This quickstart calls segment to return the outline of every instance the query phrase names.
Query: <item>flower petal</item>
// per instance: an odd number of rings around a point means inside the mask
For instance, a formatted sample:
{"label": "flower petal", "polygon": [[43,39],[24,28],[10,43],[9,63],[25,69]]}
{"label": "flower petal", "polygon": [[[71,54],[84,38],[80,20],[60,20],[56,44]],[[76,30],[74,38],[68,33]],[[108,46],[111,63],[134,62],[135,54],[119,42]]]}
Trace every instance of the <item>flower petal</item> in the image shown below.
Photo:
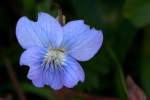
{"label": "flower petal", "polygon": [[78,62],[74,59],[73,58],[68,56],[68,58],[67,56],[65,62],[63,66],[64,74],[64,85],[69,88],[71,88],[75,86],[76,84],[77,86],[78,81],[79,81],[83,82],[85,77],[84,72],[82,68]]}
{"label": "flower petal", "polygon": [[50,45],[53,45],[57,47],[61,42],[63,37],[62,36],[62,29],[60,25],[57,21],[57,20],[52,17],[49,15],[45,13],[39,13],[38,17],[38,21],[36,22],[34,22],[30,20],[26,17],[21,17],[17,23],[16,30],[16,35],[19,42],[21,46],[25,49],[29,48],[34,46],[47,47]]}
{"label": "flower petal", "polygon": [[45,84],[43,80],[43,71],[41,66],[38,67],[40,68],[34,69],[30,68],[27,76],[28,78],[28,79],[32,80],[32,83],[37,87],[43,87]]}
{"label": "flower petal", "polygon": [[49,65],[49,64],[44,67],[46,67],[49,69],[45,69],[44,72],[44,80],[47,85],[48,85],[52,88],[56,90],[61,89],[63,86],[63,71],[58,67],[60,66],[55,66],[52,64]]}
{"label": "flower petal", "polygon": [[26,65],[30,67],[31,68],[32,67],[36,67],[34,68],[39,67],[41,67],[38,65],[41,65],[43,63],[44,57],[47,51],[46,49],[38,47],[34,47],[30,48],[23,52],[20,59],[20,65]]}
{"label": "flower petal", "polygon": [[59,66],[55,66],[52,64],[48,64],[44,65],[43,60],[44,62],[44,56],[46,53],[46,49],[38,47],[33,47],[28,49],[21,55],[20,64],[21,65],[26,65],[30,67],[27,77],[28,77],[28,79],[32,80],[33,84],[37,87],[43,87],[44,85],[48,85],[54,89],[59,89],[63,87],[63,78],[62,80],[63,74],[62,76],[63,72],[64,71],[60,71],[62,70],[57,67]]}
{"label": "flower petal", "polygon": [[69,54],[75,58],[80,61],[86,61],[92,58],[97,52],[101,46],[103,41],[103,36],[101,31],[98,31],[93,28],[94,29],[91,29],[86,25],[82,22],[80,21],[76,21],[69,23],[64,26],[64,40],[63,44],[65,48],[67,48]]}
{"label": "flower petal", "polygon": [[27,77],[28,77],[28,79],[32,80],[33,84],[37,87],[43,87],[45,84],[43,80],[43,66],[42,66],[44,58],[44,54],[46,53],[46,49],[37,47],[33,47],[31,48],[30,48],[23,52],[23,54],[21,56],[20,61],[20,65],[26,65],[30,67]]}
{"label": "flower petal", "polygon": [[79,35],[79,34],[84,32],[85,31],[89,29],[89,26],[85,25],[83,20],[75,20],[77,21],[72,21],[67,23],[63,28],[63,32],[64,30],[63,35],[64,35],[63,38],[64,38],[63,43],[63,47],[64,45],[67,49],[69,45],[70,44],[72,44],[70,43],[75,41],[70,41],[75,37],[73,36]]}
{"label": "flower petal", "polygon": [[34,22],[30,20],[26,17],[22,17],[22,19],[21,17],[17,23],[16,30],[16,35],[19,42],[21,46],[25,49],[29,48],[34,46],[45,47],[46,43],[48,46],[48,41],[49,41],[48,37],[45,35],[48,34],[43,31],[42,30],[38,23],[36,22]]}
{"label": "flower petal", "polygon": [[38,14],[38,22],[41,26],[43,30],[49,34],[47,35],[51,42],[53,47],[59,47],[63,39],[63,30],[61,26],[57,20],[51,16],[46,13],[41,12],[41,13]]}

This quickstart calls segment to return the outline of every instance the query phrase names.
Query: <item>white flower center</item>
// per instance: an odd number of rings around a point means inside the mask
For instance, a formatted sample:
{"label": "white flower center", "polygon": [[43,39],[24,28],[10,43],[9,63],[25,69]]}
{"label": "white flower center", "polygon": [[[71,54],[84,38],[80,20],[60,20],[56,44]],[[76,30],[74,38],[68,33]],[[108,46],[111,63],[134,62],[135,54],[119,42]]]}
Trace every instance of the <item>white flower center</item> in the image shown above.
{"label": "white flower center", "polygon": [[60,48],[58,49],[49,49],[49,50],[45,56],[44,62],[46,63],[44,64],[48,64],[52,63],[56,65],[60,65],[64,63],[64,49]]}

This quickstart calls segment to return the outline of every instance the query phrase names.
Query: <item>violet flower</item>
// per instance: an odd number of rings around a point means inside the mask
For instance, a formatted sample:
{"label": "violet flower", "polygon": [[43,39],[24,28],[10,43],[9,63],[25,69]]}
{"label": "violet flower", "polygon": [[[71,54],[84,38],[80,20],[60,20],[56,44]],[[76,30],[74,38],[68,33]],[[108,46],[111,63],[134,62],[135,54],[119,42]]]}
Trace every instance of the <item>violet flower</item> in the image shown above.
{"label": "violet flower", "polygon": [[26,65],[30,68],[27,76],[32,82],[36,87],[42,87],[45,85],[47,85],[54,89],[60,89],[64,86],[70,88],[74,87],[79,81],[83,82],[85,77],[84,71],[80,65],[76,60],[81,61],[86,61],[92,58],[98,51],[102,44],[103,40],[103,36],[101,31],[98,31],[93,28],[92,29],[87,25],[85,25],[83,20],[69,21],[66,25],[62,26],[59,23],[56,19],[46,13],[42,12],[38,14],[38,18],[36,22],[30,20],[26,17],[21,17],[18,22],[16,28],[16,35],[18,40],[20,44],[25,50],[21,56],[20,61],[20,65]]}

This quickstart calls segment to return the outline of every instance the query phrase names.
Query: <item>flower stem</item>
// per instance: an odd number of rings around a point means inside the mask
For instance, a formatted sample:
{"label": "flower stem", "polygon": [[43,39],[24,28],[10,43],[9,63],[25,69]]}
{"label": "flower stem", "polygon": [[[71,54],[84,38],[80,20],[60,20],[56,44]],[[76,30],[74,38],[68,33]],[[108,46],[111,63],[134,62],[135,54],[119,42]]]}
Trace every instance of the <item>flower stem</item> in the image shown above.
{"label": "flower stem", "polygon": [[18,94],[18,96],[19,100],[27,100],[22,90],[18,80],[17,79],[14,71],[11,64],[10,60],[6,57],[4,59],[5,66],[8,72],[10,78],[13,84],[17,94]]}
{"label": "flower stem", "polygon": [[59,22],[62,26],[64,25],[66,21],[66,17],[63,15],[62,10],[60,7],[58,10],[58,17],[57,18]]}
{"label": "flower stem", "polygon": [[114,62],[115,62],[116,66],[115,69],[116,67],[115,72],[115,82],[117,86],[117,91],[119,96],[121,100],[128,100],[128,91],[126,85],[125,78],[122,70],[122,66],[118,58],[117,57],[117,56],[110,46],[109,45],[108,43],[106,46],[106,48],[107,50]]}

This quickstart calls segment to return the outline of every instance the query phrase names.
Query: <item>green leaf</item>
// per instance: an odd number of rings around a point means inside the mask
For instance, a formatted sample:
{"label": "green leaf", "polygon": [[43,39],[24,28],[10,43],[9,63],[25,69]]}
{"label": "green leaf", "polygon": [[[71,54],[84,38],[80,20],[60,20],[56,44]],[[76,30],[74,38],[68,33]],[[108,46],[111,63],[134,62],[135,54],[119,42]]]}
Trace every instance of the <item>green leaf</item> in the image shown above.
{"label": "green leaf", "polygon": [[127,18],[137,27],[142,27],[149,24],[150,22],[150,12],[149,14],[150,8],[150,0],[126,0],[124,7],[123,15]]}
{"label": "green leaf", "polygon": [[122,67],[119,60],[118,59],[116,55],[109,45],[108,43],[107,46],[107,50],[110,55],[112,59],[116,65],[115,70],[114,68],[115,74],[114,72],[115,76],[114,74],[115,78],[114,81],[115,81],[117,89],[117,92],[120,100],[128,100],[128,91],[126,85],[126,83],[124,75],[122,68]]}

